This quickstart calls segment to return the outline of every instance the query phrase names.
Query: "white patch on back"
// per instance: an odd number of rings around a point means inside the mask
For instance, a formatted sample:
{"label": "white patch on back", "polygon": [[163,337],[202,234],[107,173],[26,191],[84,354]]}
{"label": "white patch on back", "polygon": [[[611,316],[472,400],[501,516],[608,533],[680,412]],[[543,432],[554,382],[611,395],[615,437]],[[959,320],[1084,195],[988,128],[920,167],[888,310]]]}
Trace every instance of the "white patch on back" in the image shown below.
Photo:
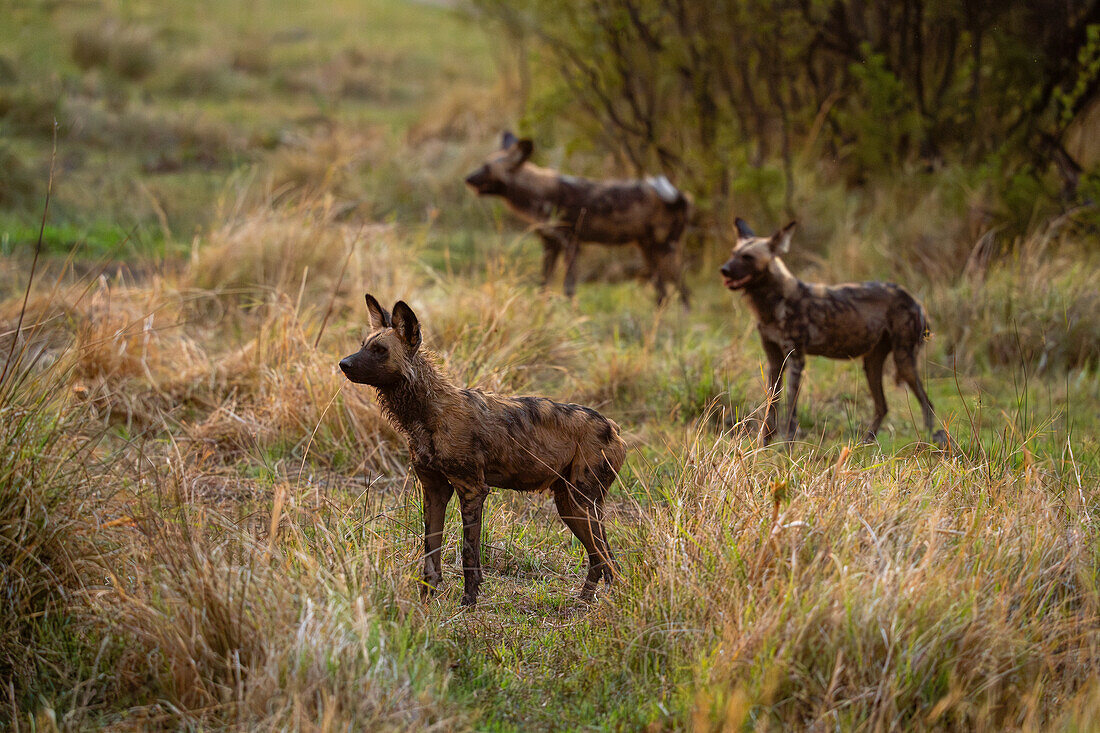
{"label": "white patch on back", "polygon": [[663,201],[668,204],[676,203],[680,197],[680,193],[663,174],[658,176],[648,177],[644,181],[653,188],[661,199]]}

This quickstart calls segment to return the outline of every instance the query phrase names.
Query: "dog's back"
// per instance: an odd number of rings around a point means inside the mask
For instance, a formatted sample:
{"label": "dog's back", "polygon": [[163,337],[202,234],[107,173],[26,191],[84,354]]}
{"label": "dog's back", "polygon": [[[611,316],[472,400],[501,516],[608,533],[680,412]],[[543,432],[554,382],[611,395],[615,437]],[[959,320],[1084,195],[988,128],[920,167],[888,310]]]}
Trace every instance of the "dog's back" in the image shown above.
{"label": "dog's back", "polygon": [[507,397],[472,389],[461,390],[463,405],[445,420],[431,438],[434,456],[423,456],[433,464],[441,464],[449,469],[483,473],[487,484],[494,487],[524,491],[549,489],[557,480],[564,479],[576,485],[589,485],[588,477],[595,478],[604,490],[612,483],[625,459],[625,447],[618,425],[595,410],[580,405],[559,403],[543,397]]}

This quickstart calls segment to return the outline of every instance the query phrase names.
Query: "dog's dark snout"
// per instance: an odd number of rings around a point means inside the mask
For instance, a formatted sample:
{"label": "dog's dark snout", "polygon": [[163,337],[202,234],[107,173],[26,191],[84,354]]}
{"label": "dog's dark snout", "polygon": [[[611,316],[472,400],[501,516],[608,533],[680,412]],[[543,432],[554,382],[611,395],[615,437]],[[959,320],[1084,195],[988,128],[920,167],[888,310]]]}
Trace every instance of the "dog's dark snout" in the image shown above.
{"label": "dog's dark snout", "polygon": [[492,177],[487,167],[483,165],[473,171],[465,177],[464,181],[466,185],[470,186],[479,191],[490,181]]}
{"label": "dog's dark snout", "polygon": [[346,374],[352,365],[351,360],[351,356],[343,358],[339,363],[339,368]]}
{"label": "dog's dark snout", "polygon": [[720,269],[720,273],[724,276],[728,277],[732,277],[732,273],[729,266],[729,263],[725,263]]}

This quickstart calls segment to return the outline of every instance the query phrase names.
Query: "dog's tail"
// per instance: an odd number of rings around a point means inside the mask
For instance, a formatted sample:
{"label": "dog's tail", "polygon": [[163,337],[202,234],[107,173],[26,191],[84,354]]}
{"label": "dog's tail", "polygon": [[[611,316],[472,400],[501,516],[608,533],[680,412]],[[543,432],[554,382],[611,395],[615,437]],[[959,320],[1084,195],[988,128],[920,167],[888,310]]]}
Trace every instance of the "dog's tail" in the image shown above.
{"label": "dog's tail", "polygon": [[918,344],[922,344],[925,343],[931,339],[933,334],[930,328],[930,324],[927,313],[923,306],[918,305],[919,310],[920,330]]}
{"label": "dog's tail", "polygon": [[667,206],[674,215],[672,224],[669,230],[666,242],[673,243],[679,240],[690,218],[693,207],[693,202],[690,195],[675,187],[666,176],[661,175],[647,178],[646,182],[655,190],[658,196]]}

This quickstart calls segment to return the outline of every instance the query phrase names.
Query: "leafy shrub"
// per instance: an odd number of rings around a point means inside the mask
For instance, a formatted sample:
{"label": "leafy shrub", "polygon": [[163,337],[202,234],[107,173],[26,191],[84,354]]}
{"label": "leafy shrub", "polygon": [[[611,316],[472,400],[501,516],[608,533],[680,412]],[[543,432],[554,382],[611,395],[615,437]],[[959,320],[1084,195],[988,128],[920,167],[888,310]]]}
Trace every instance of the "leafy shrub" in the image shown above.
{"label": "leafy shrub", "polygon": [[922,139],[922,121],[909,89],[888,66],[886,56],[872,52],[870,47],[865,45],[863,50],[867,57],[863,63],[851,65],[850,70],[858,90],[836,112],[837,124],[851,136],[851,143],[845,147],[845,154],[850,157],[858,171],[876,171],[893,169],[910,157],[913,144]]}
{"label": "leafy shrub", "polygon": [[19,75],[17,67],[15,63],[9,59],[6,55],[0,54],[0,86],[3,86],[15,84],[19,79]]}

